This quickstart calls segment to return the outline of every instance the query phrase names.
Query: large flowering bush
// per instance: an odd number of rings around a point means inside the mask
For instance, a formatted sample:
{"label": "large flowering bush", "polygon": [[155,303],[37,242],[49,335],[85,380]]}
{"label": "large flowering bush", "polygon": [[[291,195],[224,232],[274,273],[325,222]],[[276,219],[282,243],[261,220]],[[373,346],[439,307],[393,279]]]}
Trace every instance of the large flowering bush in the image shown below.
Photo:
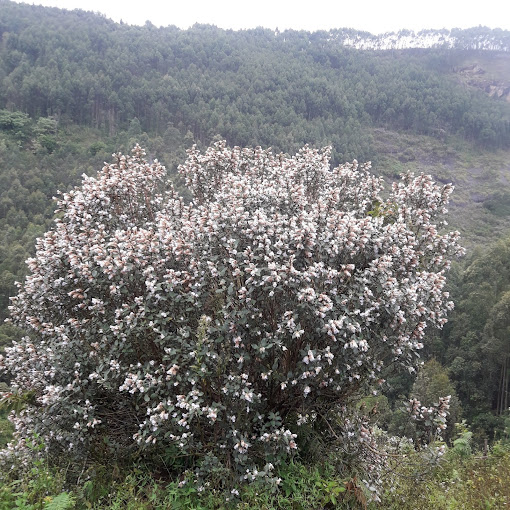
{"label": "large flowering bush", "polygon": [[328,151],[305,148],[292,158],[261,149],[230,149],[219,142],[202,154],[194,147],[180,170],[194,198],[188,205],[165,181],[165,170],[158,162],[146,163],[138,146],[131,157],[119,155],[94,178],[84,177],[82,186],[60,197],[54,228],[37,242],[37,255],[28,261],[30,273],[11,307],[12,320],[30,335],[8,349],[2,365],[11,374],[13,391],[31,396],[25,409],[13,417],[17,438],[10,448],[18,451],[36,433],[50,454],[85,459],[101,455],[150,455],[156,451],[174,451],[175,455],[203,458],[202,469],[222,466],[241,479],[270,478],[273,466],[299,448],[299,429],[310,420],[337,439],[370,441],[369,430],[349,415],[350,404],[361,394],[381,384],[385,369],[401,363],[413,371],[426,327],[442,327],[451,304],[443,289],[450,256],[460,252],[457,233],[440,233],[433,222],[444,212],[452,186],[437,187],[428,176],[407,175],[394,186],[386,199],[381,198],[382,180],[368,173],[369,165],[347,164],[331,170]]}

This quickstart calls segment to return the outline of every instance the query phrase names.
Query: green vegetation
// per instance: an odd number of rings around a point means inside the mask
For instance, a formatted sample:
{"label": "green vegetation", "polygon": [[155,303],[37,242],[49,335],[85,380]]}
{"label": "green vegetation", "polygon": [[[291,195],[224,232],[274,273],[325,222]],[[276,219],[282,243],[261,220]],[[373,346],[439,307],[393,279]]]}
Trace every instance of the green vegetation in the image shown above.
{"label": "green vegetation", "polygon": [[327,460],[311,465],[301,460],[279,467],[277,474],[281,479],[279,491],[269,491],[262,485],[246,485],[228,501],[216,487],[198,485],[189,477],[184,476],[179,479],[167,478],[163,472],[154,477],[154,472],[142,465],[135,467],[128,473],[98,465],[82,475],[82,481],[77,485],[69,486],[64,484],[65,472],[56,470],[43,461],[36,461],[22,480],[10,479],[0,487],[0,509],[11,510],[17,508],[28,510],[166,510],[170,508],[189,510],[235,509],[288,510],[358,509],[419,510],[452,510],[460,508],[467,510],[499,510],[510,503],[510,446],[497,442],[485,456],[481,451],[471,450],[469,432],[463,430],[439,466],[429,465],[416,453],[408,452],[408,458],[396,459],[388,472],[381,503],[368,503],[366,491],[359,479],[339,476],[333,464]]}
{"label": "green vegetation", "polygon": [[510,498],[509,482],[510,478],[510,448],[501,444],[496,444],[486,458],[480,451],[466,453],[465,445],[468,440],[464,437],[462,441],[458,440],[451,450],[449,450],[440,466],[431,471],[423,473],[423,466],[402,465],[399,469],[399,483],[393,487],[389,487],[380,508],[404,510],[426,509],[451,510],[462,508],[468,510],[494,510],[503,508],[509,504]]}
{"label": "green vegetation", "polygon": [[[185,136],[189,130],[195,140],[206,145],[218,134],[231,145],[262,145],[292,153],[304,144],[332,145],[338,152],[332,156],[337,163],[357,157],[360,161],[371,157],[371,137],[366,128],[372,126],[442,137],[453,133],[486,148],[508,148],[510,143],[510,106],[503,101],[494,101],[481,90],[462,87],[451,70],[465,61],[465,50],[399,51],[360,51],[342,46],[333,35],[326,32],[309,33],[289,30],[279,34],[265,29],[234,32],[199,24],[185,31],[173,27],[157,28],[149,24],[142,27],[122,25],[83,11],[67,12],[1,0],[0,31],[3,42],[0,52],[0,107],[21,111],[33,118],[54,117],[62,124],[73,123],[101,129],[110,136],[127,129],[136,118],[141,130],[164,139]],[[24,121],[21,117],[16,123],[6,121],[10,130]],[[491,40],[497,32],[486,31],[482,36]]]}
{"label": "green vegetation", "polygon": [[[10,296],[17,294],[16,281],[24,281],[27,271],[24,261],[34,254],[35,239],[50,228],[55,206],[52,197],[78,184],[82,174],[93,175],[117,150],[126,153],[138,142],[146,149],[150,160],[157,157],[167,168],[176,189],[189,199],[177,170],[194,142],[201,149],[222,138],[232,146],[272,146],[275,152],[292,153],[306,143],[316,147],[333,145],[333,164],[355,159],[373,161],[373,172],[392,182],[405,170],[432,174],[436,181],[455,185],[449,225],[459,230],[469,255],[450,272],[449,290],[456,307],[441,334],[427,333],[423,354],[424,366],[416,378],[406,372],[389,377],[383,394],[363,398],[370,427],[380,427],[391,434],[420,438],[422,433],[398,404],[401,398],[418,398],[429,407],[447,394],[452,395],[446,453],[439,464],[428,465],[419,452],[407,452],[409,462],[401,462],[383,487],[381,508],[495,509],[509,504],[509,417],[510,213],[510,104],[503,95],[510,84],[510,53],[476,50],[480,42],[491,39],[508,48],[509,32],[480,28],[456,32],[457,43],[454,49],[361,51],[341,46],[345,31],[310,33],[292,30],[278,33],[263,29],[234,32],[199,24],[188,30],[117,24],[93,13],[39,7],[0,0],[0,349],[23,337],[23,332],[4,321]],[[34,439],[34,461],[20,478],[6,474],[0,492],[0,508],[225,508],[219,485],[199,489],[190,476],[185,486],[174,470],[139,462],[131,469],[121,466],[83,465],[79,476],[35,454],[42,449]],[[351,466],[338,470],[339,458],[314,436],[310,439],[310,454],[278,467],[281,487],[273,492],[252,485],[244,488],[235,504],[239,508],[363,508],[369,490]],[[0,445],[5,445],[13,432],[4,410],[0,420]],[[482,458],[485,439],[490,444],[488,458]],[[8,389],[9,379],[1,373],[3,389]],[[452,427],[464,418],[467,428]],[[311,454],[320,442],[320,456]]]}
{"label": "green vegetation", "polygon": [[463,403],[465,417],[469,420],[475,433],[490,439],[497,439],[506,434],[504,422],[509,407],[508,388],[510,345],[509,323],[510,261],[510,239],[506,238],[493,245],[489,251],[473,253],[452,283],[452,297],[456,303],[456,308],[435,347],[442,363],[449,368],[450,376],[455,383],[459,397]]}

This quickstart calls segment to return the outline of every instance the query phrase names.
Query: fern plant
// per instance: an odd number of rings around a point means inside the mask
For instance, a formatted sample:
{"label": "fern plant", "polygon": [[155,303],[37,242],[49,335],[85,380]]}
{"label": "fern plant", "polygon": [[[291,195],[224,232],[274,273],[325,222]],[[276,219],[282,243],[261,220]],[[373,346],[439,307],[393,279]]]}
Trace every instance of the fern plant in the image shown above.
{"label": "fern plant", "polygon": [[71,494],[63,492],[59,494],[59,495],[46,502],[44,506],[44,510],[70,510],[75,508],[75,498]]}

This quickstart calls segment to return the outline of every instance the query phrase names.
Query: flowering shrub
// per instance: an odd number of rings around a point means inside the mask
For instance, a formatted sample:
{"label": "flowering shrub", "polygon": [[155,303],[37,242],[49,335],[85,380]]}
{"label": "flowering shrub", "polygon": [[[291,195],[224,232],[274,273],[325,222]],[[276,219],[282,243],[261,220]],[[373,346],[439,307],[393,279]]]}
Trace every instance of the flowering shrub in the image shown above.
{"label": "flowering shrub", "polygon": [[230,149],[219,142],[202,154],[194,147],[180,170],[194,199],[187,205],[165,180],[165,169],[156,161],[150,165],[137,145],[131,157],[119,155],[94,178],[84,177],[82,186],[59,198],[55,227],[37,242],[37,255],[28,261],[30,274],[11,306],[12,321],[30,334],[7,350],[2,366],[11,373],[13,390],[34,395],[25,409],[13,418],[17,430],[14,451],[35,433],[43,440],[49,454],[86,459],[102,455],[150,455],[164,447],[178,455],[202,459],[202,470],[226,469],[239,480],[273,479],[274,465],[297,450],[299,429],[310,417],[329,434],[361,443],[370,441],[370,430],[348,417],[350,405],[361,394],[382,383],[381,370],[401,363],[413,371],[426,327],[441,327],[452,305],[443,289],[451,255],[461,253],[457,232],[440,234],[434,223],[445,210],[452,186],[437,187],[429,176],[409,174],[393,186],[387,199],[380,198],[383,182],[369,173],[370,165],[347,164],[331,170],[329,163],[330,151],[305,148],[292,158],[261,149]]}
{"label": "flowering shrub", "polygon": [[451,396],[449,395],[446,397],[440,397],[438,403],[431,406],[423,406],[419,400],[415,399],[411,399],[407,405],[407,411],[415,425],[415,438],[417,442],[417,446],[425,446],[437,440],[441,440],[443,432],[446,428],[447,417],[449,412]]}

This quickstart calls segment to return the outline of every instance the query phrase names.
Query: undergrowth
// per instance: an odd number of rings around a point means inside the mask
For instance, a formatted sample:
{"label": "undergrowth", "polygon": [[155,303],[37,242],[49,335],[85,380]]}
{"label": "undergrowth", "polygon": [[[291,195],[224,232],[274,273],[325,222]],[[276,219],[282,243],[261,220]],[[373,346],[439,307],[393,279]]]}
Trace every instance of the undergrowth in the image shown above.
{"label": "undergrowth", "polygon": [[325,461],[309,466],[302,462],[292,462],[281,466],[277,472],[281,480],[278,488],[269,488],[260,484],[245,485],[239,492],[228,495],[219,487],[197,485],[186,473],[175,479],[168,479],[150,472],[146,466],[133,467],[123,472],[103,466],[95,466],[84,473],[83,479],[71,486],[65,484],[65,470],[51,469],[44,460],[35,461],[22,480],[6,479],[0,490],[0,510],[156,510],[179,509],[207,510],[211,509],[304,510],[334,509],[443,510],[494,510],[507,507],[510,503],[510,445],[501,443],[494,445],[488,455],[467,452],[465,443],[461,441],[447,451],[441,464],[432,470],[418,469],[411,456],[406,462],[400,462],[386,488],[381,503],[366,503],[362,483],[355,478],[341,478],[332,464]]}
{"label": "undergrowth", "polygon": [[380,507],[389,510],[426,510],[430,509],[445,510],[498,510],[510,506],[510,444],[496,443],[486,457],[480,452],[466,454],[465,442],[460,442],[448,451],[440,465],[425,476],[413,476],[413,466],[403,463],[397,473],[398,484],[387,488]]}

